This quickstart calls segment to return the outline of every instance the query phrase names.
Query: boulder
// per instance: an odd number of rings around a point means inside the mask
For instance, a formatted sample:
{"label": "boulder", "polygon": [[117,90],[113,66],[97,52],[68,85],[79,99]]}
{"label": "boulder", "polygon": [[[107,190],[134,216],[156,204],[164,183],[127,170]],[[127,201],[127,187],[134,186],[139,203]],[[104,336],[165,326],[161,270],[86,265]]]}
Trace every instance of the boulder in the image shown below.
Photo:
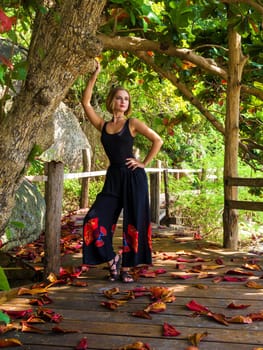
{"label": "boulder", "polygon": [[47,149],[41,154],[40,159],[46,162],[54,161],[63,163],[71,170],[81,169],[82,163],[82,150],[85,149],[91,154],[91,148],[88,140],[81,128],[78,120],[72,110],[63,103],[61,102],[54,114],[53,123],[49,122],[49,126],[43,128],[45,132],[40,135],[41,144],[47,144],[44,137],[48,138],[48,143],[52,137],[53,141],[49,148]]}
{"label": "boulder", "polygon": [[12,211],[10,219],[4,235],[1,238],[1,251],[7,251],[13,248],[21,246],[33,241],[38,238],[43,231],[45,222],[45,200],[36,186],[27,180],[25,179],[21,184],[15,195],[15,206]]}

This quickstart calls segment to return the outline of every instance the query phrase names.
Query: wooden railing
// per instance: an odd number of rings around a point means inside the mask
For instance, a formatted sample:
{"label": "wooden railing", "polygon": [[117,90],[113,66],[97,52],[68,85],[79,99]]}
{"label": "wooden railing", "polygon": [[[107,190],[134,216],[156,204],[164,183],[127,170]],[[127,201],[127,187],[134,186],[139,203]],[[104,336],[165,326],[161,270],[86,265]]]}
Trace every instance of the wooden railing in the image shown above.
{"label": "wooden railing", "polygon": [[[239,187],[263,187],[263,178],[243,178],[231,177],[227,177],[225,180],[225,185],[230,187],[234,186]],[[263,211],[263,202],[242,201],[238,200],[225,200],[225,202],[226,208],[233,209],[249,210],[256,211]]]}

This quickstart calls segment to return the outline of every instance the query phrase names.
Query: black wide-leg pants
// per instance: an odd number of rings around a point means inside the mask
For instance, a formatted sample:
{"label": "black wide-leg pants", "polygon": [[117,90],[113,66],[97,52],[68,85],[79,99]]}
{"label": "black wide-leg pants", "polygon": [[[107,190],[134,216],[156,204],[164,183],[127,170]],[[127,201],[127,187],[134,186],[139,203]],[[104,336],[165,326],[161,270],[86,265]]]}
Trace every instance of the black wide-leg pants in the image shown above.
{"label": "black wide-leg pants", "polygon": [[95,265],[107,262],[114,258],[116,254],[113,248],[113,238],[116,225],[121,211],[123,208],[123,234],[122,257],[122,267],[133,267],[142,264],[152,264],[152,243],[148,188],[147,177],[144,169],[140,168],[133,170],[129,169],[126,165],[111,165],[108,169],[104,185],[101,193],[99,193],[94,203],[85,217],[83,225],[83,264]]}

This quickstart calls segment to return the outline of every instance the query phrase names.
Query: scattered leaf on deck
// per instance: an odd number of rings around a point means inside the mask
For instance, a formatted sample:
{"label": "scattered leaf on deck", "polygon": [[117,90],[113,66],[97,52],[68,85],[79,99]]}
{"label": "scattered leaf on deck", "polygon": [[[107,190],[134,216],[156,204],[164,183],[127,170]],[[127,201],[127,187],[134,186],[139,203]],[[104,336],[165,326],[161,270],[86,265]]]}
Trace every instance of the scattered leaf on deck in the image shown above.
{"label": "scattered leaf on deck", "polygon": [[249,316],[245,316],[239,315],[238,316],[234,316],[227,320],[230,323],[238,323],[251,324],[253,322],[251,318]]}
{"label": "scattered leaf on deck", "polygon": [[15,319],[23,318],[28,317],[28,315],[32,314],[33,310],[31,309],[28,309],[24,310],[3,310],[10,318]]}
{"label": "scattered leaf on deck", "polygon": [[4,334],[10,331],[18,329],[17,328],[17,327],[10,323],[6,325],[0,325],[0,334]]}
{"label": "scattered leaf on deck", "polygon": [[75,350],[87,350],[88,348],[88,344],[87,337],[83,337],[79,342],[75,348]]}
{"label": "scattered leaf on deck", "polygon": [[263,289],[263,285],[260,284],[254,281],[249,281],[246,283],[246,287],[256,289]]}
{"label": "scattered leaf on deck", "polygon": [[252,313],[248,315],[252,320],[253,321],[263,321],[263,311],[261,311],[257,313]]}
{"label": "scattered leaf on deck", "polygon": [[113,287],[115,288],[111,288],[103,291],[103,293],[107,298],[111,299],[114,297],[112,296],[120,293],[120,289],[117,287]]}
{"label": "scattered leaf on deck", "polygon": [[149,344],[141,342],[142,341],[138,341],[131,344],[128,344],[118,348],[117,350],[151,350],[150,346],[149,345]]}
{"label": "scattered leaf on deck", "polygon": [[189,341],[193,344],[191,345],[198,346],[200,342],[203,338],[204,338],[208,336],[208,333],[206,332],[202,333],[195,333],[189,336],[188,337]]}
{"label": "scattered leaf on deck", "polygon": [[227,326],[229,325],[227,320],[226,319],[225,315],[211,312],[210,312],[206,315],[209,317],[213,319],[219,323],[224,325]]}
{"label": "scattered leaf on deck", "polygon": [[150,319],[151,321],[152,317],[147,311],[143,310],[137,310],[139,311],[132,312],[132,316],[133,316],[145,319]]}
{"label": "scattered leaf on deck", "polygon": [[35,288],[31,289],[22,287],[18,290],[18,294],[19,296],[22,295],[31,294],[29,295],[44,294],[48,293],[48,290],[45,288]]}
{"label": "scattered leaf on deck", "polygon": [[44,330],[40,329],[29,324],[25,321],[22,321],[21,324],[22,326],[21,330],[22,332],[37,333],[41,334],[45,332]]}
{"label": "scattered leaf on deck", "polygon": [[79,333],[79,331],[77,330],[70,330],[61,328],[61,327],[56,326],[52,328],[52,332],[55,333],[62,334],[75,333]]}
{"label": "scattered leaf on deck", "polygon": [[23,345],[19,339],[13,338],[6,338],[4,339],[0,339],[0,348],[4,348],[11,347],[21,346]]}
{"label": "scattered leaf on deck", "polygon": [[234,309],[244,309],[249,307],[250,306],[252,305],[248,304],[235,304],[234,302],[230,302],[232,303],[228,304],[227,308]]}
{"label": "scattered leaf on deck", "polygon": [[157,313],[162,312],[166,310],[166,304],[164,302],[160,301],[156,301],[156,302],[150,304],[143,310],[150,313]]}
{"label": "scattered leaf on deck", "polygon": [[210,310],[206,307],[198,303],[194,300],[191,300],[190,302],[185,305],[192,311],[204,313],[208,313]]}
{"label": "scattered leaf on deck", "polygon": [[181,332],[180,332],[173,326],[165,322],[164,321],[163,328],[163,336],[177,336],[181,334]]}

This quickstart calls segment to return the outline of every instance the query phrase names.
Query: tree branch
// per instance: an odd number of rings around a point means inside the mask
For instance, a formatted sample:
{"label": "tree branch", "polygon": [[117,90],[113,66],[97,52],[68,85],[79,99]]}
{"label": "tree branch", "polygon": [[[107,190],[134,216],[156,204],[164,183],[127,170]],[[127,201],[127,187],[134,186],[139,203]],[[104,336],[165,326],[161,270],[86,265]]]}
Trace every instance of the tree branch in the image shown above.
{"label": "tree branch", "polygon": [[221,0],[222,3],[231,4],[237,4],[241,3],[246,4],[252,7],[258,12],[262,15],[263,15],[263,6],[257,2],[256,2],[252,0]]}
{"label": "tree branch", "polygon": [[[201,56],[196,54],[193,50],[187,49],[181,49],[171,46],[164,49],[160,43],[153,41],[136,37],[123,37],[119,36],[111,37],[101,33],[97,35],[98,39],[102,42],[104,49],[108,49],[122,51],[127,51],[131,52],[136,55],[137,51],[152,51],[156,52],[161,53],[168,56],[177,57],[182,60],[186,60],[191,62],[207,72],[221,77],[223,79],[227,80],[227,71],[224,69],[216,65],[211,59],[207,59]],[[263,92],[262,90],[244,85],[241,85],[242,92],[248,94],[253,95],[262,100],[263,100]]]}

